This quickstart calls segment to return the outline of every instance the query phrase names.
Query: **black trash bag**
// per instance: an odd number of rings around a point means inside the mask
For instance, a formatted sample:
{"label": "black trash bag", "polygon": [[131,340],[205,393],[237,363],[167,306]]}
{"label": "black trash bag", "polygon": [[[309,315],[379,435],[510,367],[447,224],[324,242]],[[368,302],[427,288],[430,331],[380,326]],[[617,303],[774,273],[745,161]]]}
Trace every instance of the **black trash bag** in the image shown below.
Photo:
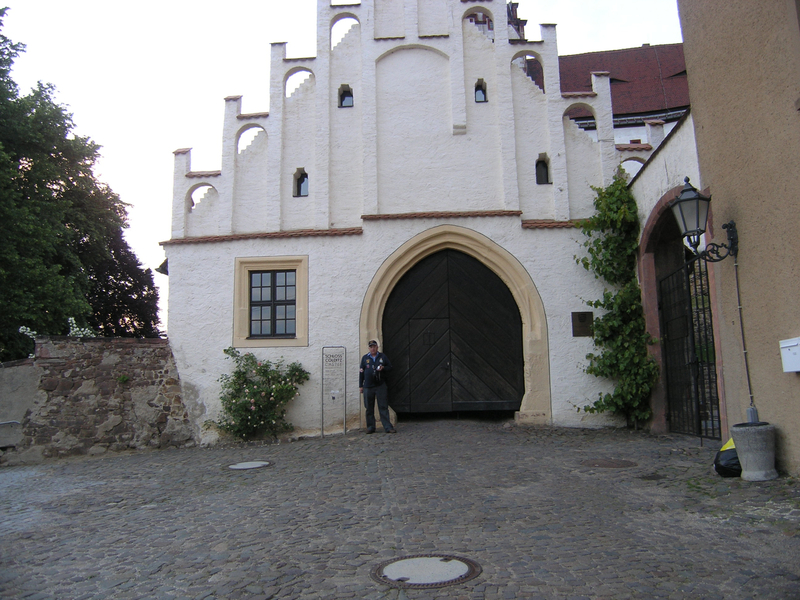
{"label": "black trash bag", "polygon": [[724,445],[716,455],[714,462],[714,469],[721,477],[740,477],[742,470],[738,455],[732,439]]}

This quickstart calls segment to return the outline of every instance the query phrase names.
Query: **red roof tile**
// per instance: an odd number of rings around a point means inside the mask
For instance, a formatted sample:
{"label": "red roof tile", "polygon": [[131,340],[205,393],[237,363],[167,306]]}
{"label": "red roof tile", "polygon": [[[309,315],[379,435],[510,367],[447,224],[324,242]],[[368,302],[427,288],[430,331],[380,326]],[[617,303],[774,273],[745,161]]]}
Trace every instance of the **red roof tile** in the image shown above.
{"label": "red roof tile", "polygon": [[616,144],[616,149],[620,151],[649,151],[653,149],[652,145],[647,143],[638,143],[640,144],[632,143],[627,144]]}
{"label": "red roof tile", "polygon": [[242,234],[235,234],[181,238],[177,238],[160,242],[161,246],[188,244],[211,243],[244,240],[280,238],[315,237],[340,236],[353,235],[361,235],[364,231],[359,227],[351,228],[336,228],[321,230],[314,230],[310,229]]}
{"label": "red roof tile", "polygon": [[521,225],[523,229],[543,229],[566,228],[574,228],[578,227],[580,222],[576,220],[558,221],[547,219],[532,219],[528,220],[522,220]]}
{"label": "red roof tile", "polygon": [[405,213],[375,214],[365,214],[360,217],[364,220],[389,220],[408,219],[431,218],[443,218],[447,219],[456,218],[485,217],[506,217],[510,216],[515,217],[521,216],[522,211],[504,210],[491,210],[487,211],[440,211]]}
{"label": "red roof tile", "polygon": [[559,57],[561,88],[563,93],[591,92],[591,72],[606,71],[610,74],[613,112],[615,117],[655,112],[686,107],[690,104],[682,43],[678,43],[589,53]]}

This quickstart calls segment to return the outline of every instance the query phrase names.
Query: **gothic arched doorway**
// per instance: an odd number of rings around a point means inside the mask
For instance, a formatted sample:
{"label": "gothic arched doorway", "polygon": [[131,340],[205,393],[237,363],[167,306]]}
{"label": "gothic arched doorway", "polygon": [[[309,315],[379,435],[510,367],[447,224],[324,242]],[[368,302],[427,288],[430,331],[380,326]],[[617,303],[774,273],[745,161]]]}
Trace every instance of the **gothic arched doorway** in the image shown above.
{"label": "gothic arched doorway", "polygon": [[393,362],[394,369],[389,379],[391,407],[397,412],[435,412],[499,410],[518,411],[525,393],[522,322],[519,309],[510,290],[496,274],[477,259],[453,249],[445,249],[425,257],[406,272],[393,289],[387,301],[383,316],[384,350]]}

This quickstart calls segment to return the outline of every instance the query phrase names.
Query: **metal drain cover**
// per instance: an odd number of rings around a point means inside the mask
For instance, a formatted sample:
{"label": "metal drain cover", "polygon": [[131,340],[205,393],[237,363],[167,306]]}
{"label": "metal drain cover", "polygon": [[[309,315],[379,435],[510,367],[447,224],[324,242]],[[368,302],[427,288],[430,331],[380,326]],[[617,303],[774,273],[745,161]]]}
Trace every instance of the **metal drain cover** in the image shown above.
{"label": "metal drain cover", "polygon": [[581,465],[589,467],[602,468],[629,468],[637,466],[637,463],[625,460],[609,459],[589,459],[581,462]]}
{"label": "metal drain cover", "polygon": [[229,466],[230,469],[239,470],[255,469],[268,466],[271,464],[266,461],[251,461],[249,462],[243,462],[234,464]]}
{"label": "metal drain cover", "polygon": [[443,587],[466,582],[476,577],[482,572],[482,568],[476,562],[462,557],[440,554],[422,554],[388,560],[375,567],[371,573],[372,580],[397,588],[407,588],[426,589]]}

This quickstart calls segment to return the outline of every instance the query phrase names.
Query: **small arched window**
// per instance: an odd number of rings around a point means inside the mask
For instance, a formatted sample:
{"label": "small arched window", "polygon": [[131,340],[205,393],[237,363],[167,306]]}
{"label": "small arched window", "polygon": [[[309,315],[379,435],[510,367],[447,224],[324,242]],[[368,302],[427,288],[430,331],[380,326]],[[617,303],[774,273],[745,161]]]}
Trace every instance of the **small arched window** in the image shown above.
{"label": "small arched window", "polygon": [[549,164],[545,158],[540,158],[536,163],[535,167],[536,175],[536,184],[551,184],[549,173]]}
{"label": "small arched window", "polygon": [[354,99],[353,92],[349,85],[343,84],[339,90],[339,107],[354,107]]}
{"label": "small arched window", "polygon": [[299,168],[294,175],[294,190],[293,197],[306,197],[309,193],[309,179],[308,175],[303,168]]}
{"label": "small arched window", "polygon": [[485,81],[479,78],[475,85],[475,102],[477,103],[488,102],[487,87]]}

